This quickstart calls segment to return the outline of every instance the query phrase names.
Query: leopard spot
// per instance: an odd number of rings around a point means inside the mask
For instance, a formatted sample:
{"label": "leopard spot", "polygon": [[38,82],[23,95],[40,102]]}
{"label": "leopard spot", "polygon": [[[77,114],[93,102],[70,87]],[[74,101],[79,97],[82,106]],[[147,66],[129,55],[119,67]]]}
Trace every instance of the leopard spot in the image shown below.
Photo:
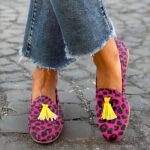
{"label": "leopard spot", "polygon": [[45,126],[41,126],[41,129],[44,130],[45,130],[46,127]]}
{"label": "leopard spot", "polygon": [[122,114],[122,119],[126,119],[127,117],[123,115]]}
{"label": "leopard spot", "polygon": [[59,133],[57,132],[56,131],[55,136],[58,137]]}
{"label": "leopard spot", "polygon": [[33,111],[34,114],[39,114],[39,112],[37,111]]}
{"label": "leopard spot", "polygon": [[55,138],[55,136],[53,135],[51,137],[53,141]]}
{"label": "leopard spot", "polygon": [[40,123],[35,123],[36,126],[40,126]]}
{"label": "leopard spot", "polygon": [[37,128],[34,130],[39,131],[40,131],[40,128],[35,127]]}
{"label": "leopard spot", "polygon": [[103,95],[98,95],[98,96],[101,100],[103,97]]}
{"label": "leopard spot", "polygon": [[114,103],[111,101],[110,103],[113,108],[114,104]]}
{"label": "leopard spot", "polygon": [[120,128],[118,126],[114,126],[114,130],[118,131],[117,130]]}
{"label": "leopard spot", "polygon": [[123,104],[121,106],[123,110],[125,108],[125,104]]}
{"label": "leopard spot", "polygon": [[122,118],[120,116],[116,116],[118,117],[116,118],[120,120]]}
{"label": "leopard spot", "polygon": [[114,134],[110,136],[109,139],[111,141],[115,141],[117,138],[117,136],[118,135]]}
{"label": "leopard spot", "polygon": [[125,100],[124,96],[122,99],[123,103]]}
{"label": "leopard spot", "polygon": [[123,135],[123,132],[119,132],[118,135],[121,135],[119,136]]}
{"label": "leopard spot", "polygon": [[32,123],[36,122],[36,120],[31,120],[30,123]]}
{"label": "leopard spot", "polygon": [[52,129],[50,128],[46,130],[50,133],[52,132]]}
{"label": "leopard spot", "polygon": [[112,134],[112,128],[108,129],[107,133],[110,134]]}
{"label": "leopard spot", "polygon": [[45,137],[46,136],[46,132],[42,132],[42,137]]}
{"label": "leopard spot", "polygon": [[116,93],[115,94],[116,97],[120,97],[120,95]]}
{"label": "leopard spot", "polygon": [[55,130],[58,130],[59,128],[59,126],[55,126]]}
{"label": "leopard spot", "polygon": [[104,124],[100,126],[100,129],[102,132],[106,132],[107,128],[108,128],[106,124]]}
{"label": "leopard spot", "polygon": [[100,124],[101,123],[105,123],[106,121],[106,119],[99,119]]}
{"label": "leopard spot", "polygon": [[117,105],[118,104],[118,100],[117,99],[113,99],[113,102]]}
{"label": "leopard spot", "polygon": [[106,95],[107,95],[107,91],[104,91],[103,94]]}
{"label": "leopard spot", "polygon": [[114,124],[116,120],[114,118],[113,120],[109,120],[108,122]]}
{"label": "leopard spot", "polygon": [[102,102],[98,101],[98,105],[101,109],[102,107]]}
{"label": "leopard spot", "polygon": [[98,111],[97,117],[100,117],[101,115],[100,111],[99,113]]}
{"label": "leopard spot", "polygon": [[121,130],[125,130],[126,126],[124,125],[122,125]]}
{"label": "leopard spot", "polygon": [[118,107],[113,107],[114,112],[117,108]]}
{"label": "leopard spot", "polygon": [[48,125],[49,127],[52,126],[52,123],[49,123]]}
{"label": "leopard spot", "polygon": [[118,106],[117,112],[120,114],[122,114],[122,109],[119,107]]}
{"label": "leopard spot", "polygon": [[35,126],[31,128],[34,130],[35,128]]}
{"label": "leopard spot", "polygon": [[119,120],[117,123],[119,126],[122,125],[122,124]]}
{"label": "leopard spot", "polygon": [[129,112],[130,111],[126,110],[126,114],[129,114]]}
{"label": "leopard spot", "polygon": [[45,121],[42,120],[41,123],[43,126],[45,123]]}
{"label": "leopard spot", "polygon": [[47,136],[47,139],[51,139],[51,136]]}

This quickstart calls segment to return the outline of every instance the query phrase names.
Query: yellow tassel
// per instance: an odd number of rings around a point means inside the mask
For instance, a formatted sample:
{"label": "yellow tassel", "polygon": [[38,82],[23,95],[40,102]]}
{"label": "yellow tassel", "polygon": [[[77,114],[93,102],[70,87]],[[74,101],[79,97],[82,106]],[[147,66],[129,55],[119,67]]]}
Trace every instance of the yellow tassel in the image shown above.
{"label": "yellow tassel", "polygon": [[42,109],[38,118],[38,120],[52,120],[50,121],[56,120],[58,116],[54,113],[48,108],[48,104],[42,104]]}
{"label": "yellow tassel", "polygon": [[110,103],[109,104],[110,98],[111,97],[105,97],[104,100],[105,104],[104,102],[104,106],[102,114],[102,119],[111,120],[116,119],[114,118],[118,118],[117,117],[114,111],[113,110],[113,109]]}

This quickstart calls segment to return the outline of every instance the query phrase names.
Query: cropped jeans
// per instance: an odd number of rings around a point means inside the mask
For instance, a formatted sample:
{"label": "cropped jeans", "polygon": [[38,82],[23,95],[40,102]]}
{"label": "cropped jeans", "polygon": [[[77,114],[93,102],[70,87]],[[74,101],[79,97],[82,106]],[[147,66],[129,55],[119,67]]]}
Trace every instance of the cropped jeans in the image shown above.
{"label": "cropped jeans", "polygon": [[92,55],[98,51],[101,50],[108,40],[116,36],[115,29],[102,0],[30,0],[30,4],[24,37],[23,44],[19,51],[19,55],[23,57],[27,57],[32,59],[35,64],[40,67],[48,69],[55,69],[60,70],[71,63],[76,61],[80,56],[88,54]]}

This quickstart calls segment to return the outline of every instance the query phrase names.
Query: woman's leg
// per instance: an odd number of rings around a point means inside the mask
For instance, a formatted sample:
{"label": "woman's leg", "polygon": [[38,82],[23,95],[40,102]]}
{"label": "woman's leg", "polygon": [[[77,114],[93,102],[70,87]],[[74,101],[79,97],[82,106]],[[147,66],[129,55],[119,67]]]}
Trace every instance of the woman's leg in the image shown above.
{"label": "woman's leg", "polygon": [[57,70],[53,70],[51,69],[49,70],[37,67],[36,68],[32,74],[32,100],[33,100],[39,96],[42,95],[49,96],[54,103],[56,103],[56,99],[55,90],[57,88],[58,72]]}
{"label": "woman's leg", "polygon": [[32,99],[28,116],[28,129],[31,136],[33,140],[39,143],[49,143],[53,142],[58,138],[61,133],[64,126],[64,115],[61,106],[57,90],[58,71],[62,70],[66,66],[77,59],[67,57],[66,52],[65,53],[66,48],[61,31],[51,4],[49,0],[30,0],[30,6],[28,18],[24,40],[23,47],[20,51],[21,55],[31,58],[36,65],[36,69],[32,72]]}
{"label": "woman's leg", "polygon": [[24,39],[23,48],[21,49],[19,54],[23,56],[31,58],[33,62],[37,65],[36,69],[33,72],[32,77],[33,81],[32,86],[32,100],[33,100],[37,97],[42,95],[49,96],[53,101],[57,100],[55,98],[55,89],[57,86],[57,78],[58,70],[60,70],[72,62],[76,60],[75,59],[69,58],[66,56],[65,47],[66,49],[64,42],[61,31],[51,4],[49,0],[40,0],[34,1],[30,0],[30,7],[28,16],[28,20],[26,25],[26,29]]}
{"label": "woman's leg", "polygon": [[[125,89],[126,72],[126,68],[127,52],[124,44],[120,42],[120,48],[117,41],[120,41],[113,38],[117,37],[112,23],[103,4],[103,0],[60,0],[50,0],[58,21],[61,27],[63,35],[69,50],[68,53],[72,56],[76,57],[87,54],[92,54],[94,63],[96,66],[97,85],[96,92],[96,114],[99,128],[103,136],[109,141],[117,141],[121,140],[127,126],[128,125],[130,108],[128,101],[125,95],[124,89],[122,93],[122,84]],[[121,60],[123,57],[124,61]]]}
{"label": "woman's leg", "polygon": [[116,43],[114,39],[112,39],[107,42],[107,43],[103,48],[102,50],[94,54],[93,57],[94,64],[96,65],[96,69],[97,83],[97,88],[115,88],[121,92],[122,90],[122,81],[121,70],[121,66],[120,62],[119,53],[117,48]]}

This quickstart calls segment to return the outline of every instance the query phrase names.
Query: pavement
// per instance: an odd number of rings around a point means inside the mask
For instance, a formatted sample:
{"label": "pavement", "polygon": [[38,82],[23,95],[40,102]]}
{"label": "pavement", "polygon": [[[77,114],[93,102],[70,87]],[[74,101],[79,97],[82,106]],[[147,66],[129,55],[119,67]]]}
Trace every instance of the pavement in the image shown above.
{"label": "pavement", "polygon": [[22,63],[18,65],[17,62],[19,58],[18,51],[22,44],[27,16],[29,1],[25,0],[0,0],[0,150],[43,150],[47,149],[54,150],[58,149],[61,150],[127,150],[150,150],[150,58],[150,48],[149,44],[150,40],[150,12],[149,8],[150,4],[150,0],[123,0],[125,1],[116,0],[106,1],[109,13],[115,25],[118,34],[125,42],[130,51],[130,60],[128,72],[127,90],[126,92],[130,102],[132,111],[131,114],[130,123],[122,141],[117,143],[109,143],[104,140],[99,131],[96,125],[95,108],[94,104],[95,94],[95,68],[90,57],[88,56],[80,57],[80,60],[70,65],[60,72],[59,77],[58,93],[65,113],[65,128],[59,140],[52,144],[43,146],[33,142],[27,132],[27,116],[29,109],[29,105],[31,90],[31,73],[35,66],[31,60],[25,59]]}

